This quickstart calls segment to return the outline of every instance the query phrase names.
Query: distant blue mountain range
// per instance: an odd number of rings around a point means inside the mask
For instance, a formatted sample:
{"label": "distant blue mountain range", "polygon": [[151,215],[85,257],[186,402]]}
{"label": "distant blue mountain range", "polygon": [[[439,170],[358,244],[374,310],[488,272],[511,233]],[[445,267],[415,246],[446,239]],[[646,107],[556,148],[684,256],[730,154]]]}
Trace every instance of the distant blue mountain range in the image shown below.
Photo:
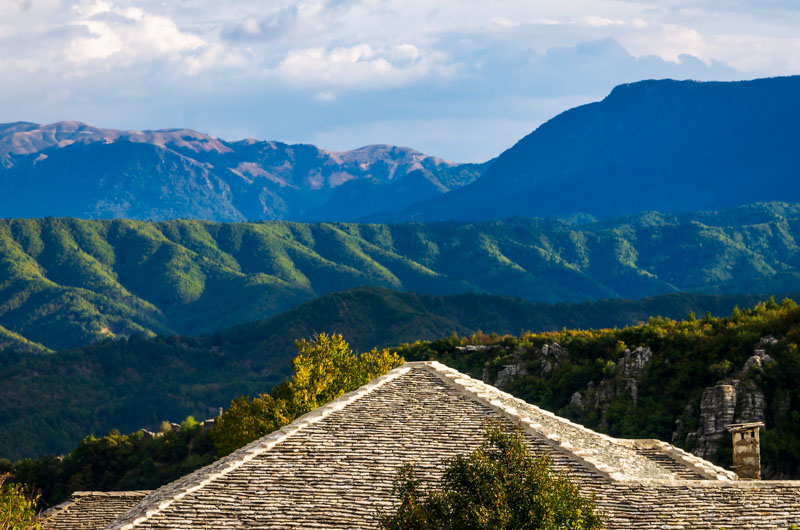
{"label": "distant blue mountain range", "polygon": [[482,164],[457,164],[401,147],[377,145],[346,152],[329,152],[313,146],[251,140],[228,142],[186,129],[138,132],[101,129],[77,122],[62,122],[45,126],[24,122],[0,125],[0,217],[74,216],[84,218],[118,218],[149,219],[194,218],[223,221],[280,219],[307,221],[335,221],[482,220],[518,216],[600,219],[653,210],[666,213],[724,209],[760,201],[800,202],[800,76],[739,82],[647,81],[617,86],[605,100],[568,110],[538,128],[496,159]]}
{"label": "distant blue mountain range", "polygon": [[377,144],[350,151],[332,152],[309,145],[254,140],[224,141],[192,130],[124,131],[104,129],[69,120],[48,125],[20,122],[0,125],[0,217],[68,216],[89,219],[125,218],[147,220],[186,218],[226,221],[293,219],[298,220],[349,220],[379,212],[391,212],[467,184],[480,176],[486,164],[457,164],[402,147]]}
{"label": "distant blue mountain range", "polygon": [[466,187],[412,206],[382,220],[479,220],[515,215],[543,217],[567,216],[579,213],[605,218],[651,210],[668,213],[724,209],[758,201],[800,201],[800,76],[739,82],[647,81],[617,86],[604,100],[571,109],[548,121],[497,158],[482,177]]}

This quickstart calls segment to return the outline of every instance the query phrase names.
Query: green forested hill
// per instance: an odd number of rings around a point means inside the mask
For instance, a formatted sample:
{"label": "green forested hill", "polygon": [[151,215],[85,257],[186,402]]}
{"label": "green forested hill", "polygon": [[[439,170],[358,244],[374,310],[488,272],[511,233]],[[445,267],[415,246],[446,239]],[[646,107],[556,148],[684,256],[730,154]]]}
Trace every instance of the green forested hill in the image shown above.
{"label": "green forested hill", "polygon": [[748,306],[760,299],[755,295],[721,295],[669,294],[638,301],[609,300],[576,304],[535,304],[517,299],[477,294],[434,296],[398,292],[379,288],[362,288],[326,295],[268,320],[239,325],[219,333],[193,338],[174,335],[148,338],[141,335],[97,343],[82,348],[45,355],[0,352],[0,450],[0,457],[12,458],[66,452],[90,432],[100,436],[115,427],[126,433],[144,427],[154,428],[165,418],[176,422],[191,414],[200,419],[240,394],[252,395],[269,390],[291,373],[290,359],[295,355],[294,339],[311,337],[315,332],[340,332],[358,350],[449,336],[453,331],[466,336],[477,330],[502,334],[533,330],[619,326],[645,321],[653,313],[677,318],[692,311],[699,313],[728,314],[735,305]]}
{"label": "green forested hill", "polygon": [[309,224],[278,222],[225,224],[196,221],[143,222],[123,220],[91,221],[58,218],[0,220],[0,326],[50,350],[74,347],[102,339],[139,333],[192,335],[212,333],[238,323],[266,318],[325,293],[369,285],[433,294],[473,291],[512,296],[532,301],[553,302],[622,297],[633,298],[679,291],[714,292],[783,292],[800,290],[800,254],[796,240],[800,231],[800,206],[769,202],[726,211],[671,216],[649,213],[602,223],[577,226],[558,221],[519,218],[483,223],[449,223],[377,225],[331,223]]}
{"label": "green forested hill", "polygon": [[0,351],[7,350],[11,350],[19,352],[27,352],[46,353],[52,351],[40,345],[29,341],[20,335],[10,331],[0,326]]}

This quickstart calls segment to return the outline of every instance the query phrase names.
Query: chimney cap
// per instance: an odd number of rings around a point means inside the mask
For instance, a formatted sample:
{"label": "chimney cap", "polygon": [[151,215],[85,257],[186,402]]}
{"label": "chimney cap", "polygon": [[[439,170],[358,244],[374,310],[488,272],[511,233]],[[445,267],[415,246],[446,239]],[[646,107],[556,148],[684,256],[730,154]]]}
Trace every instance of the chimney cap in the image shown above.
{"label": "chimney cap", "polygon": [[746,431],[754,429],[762,428],[766,425],[762,422],[751,422],[747,423],[729,424],[724,427],[730,432],[734,433]]}

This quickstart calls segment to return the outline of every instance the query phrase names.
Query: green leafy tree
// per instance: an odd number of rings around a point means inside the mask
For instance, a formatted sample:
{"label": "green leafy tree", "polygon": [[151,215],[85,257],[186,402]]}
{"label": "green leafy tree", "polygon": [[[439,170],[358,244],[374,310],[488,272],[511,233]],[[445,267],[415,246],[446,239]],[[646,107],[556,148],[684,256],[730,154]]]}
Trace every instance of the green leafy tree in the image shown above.
{"label": "green leafy tree", "polygon": [[603,528],[602,521],[593,499],[582,497],[576,485],[566,476],[554,474],[550,468],[550,460],[546,455],[534,456],[528,452],[520,432],[509,434],[497,426],[488,426],[486,432],[486,441],[468,457],[457,456],[449,461],[441,481],[441,489],[427,492],[413,476],[413,467],[409,465],[400,470],[394,491],[400,502],[395,513],[380,515],[380,527],[389,530],[468,529],[515,530],[536,529],[549,530],[564,529],[587,530]]}
{"label": "green leafy tree", "polygon": [[289,385],[292,401],[293,412],[299,416],[337,398],[345,393],[356,389],[404,362],[403,358],[387,349],[381,350],[374,349],[359,356],[353,352],[341,334],[332,334],[320,333],[309,341],[302,339],[295,342],[299,355],[292,361],[296,373]]}
{"label": "green leafy tree", "polygon": [[355,354],[340,334],[321,333],[309,340],[302,339],[294,341],[299,353],[292,363],[296,373],[291,380],[276,387],[271,394],[264,393],[251,400],[245,397],[234,398],[227,410],[217,419],[210,433],[216,447],[218,456],[223,456],[289,423],[298,417],[357,388],[403,363],[404,359],[388,349],[380,350],[374,349],[361,355]]}
{"label": "green leafy tree", "polygon": [[5,484],[9,474],[0,476],[0,528],[11,530],[24,529],[39,529],[40,525],[36,519],[37,513],[36,506],[38,501],[39,495],[28,495],[20,484]]}
{"label": "green leafy tree", "polygon": [[295,414],[301,415],[340,396],[350,389],[360,386],[359,381],[358,358],[340,334],[332,334],[320,333],[310,341],[302,339],[295,342],[299,355],[292,361],[296,373],[289,386],[292,396],[292,404]]}
{"label": "green leafy tree", "polygon": [[288,403],[282,399],[275,399],[265,392],[252,400],[245,397],[239,397],[233,400],[226,411],[216,419],[213,427],[210,432],[218,456],[224,456],[245,445],[250,442],[270,433],[291,422],[292,416],[288,409]]}
{"label": "green leafy tree", "polygon": [[189,415],[180,425],[182,430],[190,430],[199,427],[199,424],[193,416]]}

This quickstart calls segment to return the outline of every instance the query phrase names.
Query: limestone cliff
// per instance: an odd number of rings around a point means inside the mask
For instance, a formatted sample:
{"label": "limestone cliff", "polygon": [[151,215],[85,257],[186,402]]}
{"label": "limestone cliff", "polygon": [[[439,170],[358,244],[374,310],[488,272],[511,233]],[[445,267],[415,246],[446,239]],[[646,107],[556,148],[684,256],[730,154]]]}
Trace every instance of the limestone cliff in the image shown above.
{"label": "limestone cliff", "polygon": [[[766,422],[768,406],[759,376],[773,360],[766,351],[778,341],[769,335],[761,339],[750,358],[734,374],[705,389],[699,399],[687,396],[684,412],[676,421],[671,441],[701,457],[713,460],[726,459],[719,455],[720,448],[730,445],[730,435],[725,427],[732,423]],[[608,361],[601,367],[602,377],[588,382],[581,388],[572,393],[567,407],[559,413],[575,412],[581,415],[591,414],[596,420],[596,427],[606,432],[609,427],[609,415],[615,402],[623,400],[636,408],[639,401],[639,388],[654,354],[650,347],[641,346],[633,349],[627,348],[620,352],[617,362]],[[510,389],[528,375],[547,377],[556,372],[562,364],[570,361],[570,352],[555,341],[529,351],[524,348],[504,352],[501,346],[469,346],[457,348],[465,353],[479,351],[504,357],[501,365],[487,365],[483,372],[483,380],[502,389]],[[732,367],[725,365],[720,369],[729,373]]]}

